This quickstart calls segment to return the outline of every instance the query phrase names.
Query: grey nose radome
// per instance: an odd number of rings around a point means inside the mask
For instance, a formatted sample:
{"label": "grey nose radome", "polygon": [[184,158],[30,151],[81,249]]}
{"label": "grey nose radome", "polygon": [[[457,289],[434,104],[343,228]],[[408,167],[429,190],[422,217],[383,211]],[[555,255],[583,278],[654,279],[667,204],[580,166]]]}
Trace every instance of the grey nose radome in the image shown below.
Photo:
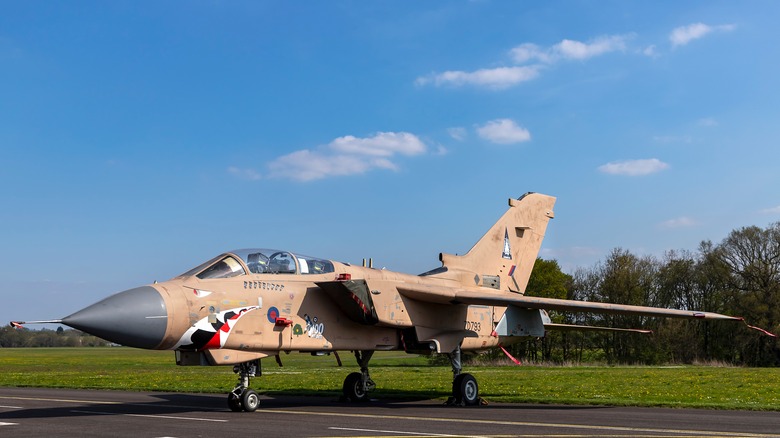
{"label": "grey nose radome", "polygon": [[166,305],[162,296],[154,287],[144,286],[117,293],[92,305],[63,318],[62,323],[71,327],[99,337],[111,342],[136,348],[153,349],[161,344],[165,335],[168,321]]}

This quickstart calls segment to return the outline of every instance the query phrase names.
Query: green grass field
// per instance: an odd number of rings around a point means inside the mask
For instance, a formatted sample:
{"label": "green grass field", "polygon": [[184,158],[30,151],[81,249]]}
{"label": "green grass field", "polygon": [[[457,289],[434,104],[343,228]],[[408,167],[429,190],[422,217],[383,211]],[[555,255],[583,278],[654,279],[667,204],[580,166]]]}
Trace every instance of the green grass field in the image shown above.
{"label": "green grass field", "polygon": [[[725,409],[780,410],[780,368],[694,367],[607,367],[469,366],[466,370],[478,379],[481,396],[490,402],[505,402],[683,407]],[[230,367],[177,367],[172,353],[121,348],[29,348],[25,349],[0,349],[0,386],[107,389],[184,392],[227,393],[237,380]],[[334,356],[316,357],[298,353],[281,356],[284,367],[278,367],[272,358],[263,360],[263,376],[252,380],[252,387],[262,393],[277,394],[337,395],[347,374],[357,370],[354,358],[348,353],[340,354],[344,367],[338,367]],[[396,352],[376,353],[371,362],[371,374],[378,386],[374,398],[429,399],[447,399],[451,385],[450,366],[429,366],[426,358]]]}

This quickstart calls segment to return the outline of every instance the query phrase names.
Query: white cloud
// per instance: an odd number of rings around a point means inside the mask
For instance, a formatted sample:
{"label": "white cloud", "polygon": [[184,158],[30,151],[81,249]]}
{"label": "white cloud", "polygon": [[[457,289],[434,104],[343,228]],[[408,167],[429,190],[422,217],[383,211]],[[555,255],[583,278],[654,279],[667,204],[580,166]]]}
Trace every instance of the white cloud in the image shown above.
{"label": "white cloud", "polygon": [[457,71],[448,71],[438,74],[432,74],[428,76],[416,78],[416,85],[423,85],[432,84],[436,86],[441,86],[448,85],[458,87],[466,85],[483,86],[493,89],[505,89],[516,84],[534,79],[539,75],[539,66],[518,66],[514,67],[502,67],[490,69],[481,69],[473,72]]}
{"label": "white cloud", "polygon": [[513,121],[509,119],[497,119],[487,122],[485,125],[477,127],[477,132],[479,136],[494,143],[503,144],[510,144],[528,141],[531,139],[530,131],[518,125]]}
{"label": "white cloud", "polygon": [[427,146],[415,135],[404,132],[381,132],[371,137],[361,138],[350,136],[339,137],[328,144],[314,150],[304,149],[279,157],[268,164],[269,171],[268,178],[277,178],[290,179],[305,182],[335,176],[344,176],[358,174],[362,174],[374,169],[398,170],[398,166],[390,159],[397,155],[414,156],[427,152]]}
{"label": "white cloud", "polygon": [[399,133],[389,132],[380,132],[373,137],[365,138],[359,138],[352,136],[348,136],[340,137],[334,140],[328,145],[330,149],[339,152],[350,154],[377,156],[388,157],[397,153],[408,156],[420,154],[426,152],[426,146],[419,138],[412,134],[404,132]]}
{"label": "white cloud", "polygon": [[532,43],[525,43],[510,50],[509,54],[513,61],[518,64],[524,64],[530,61],[536,61],[544,63],[548,63],[552,62],[551,55],[537,45]]}
{"label": "white cloud", "polygon": [[278,158],[269,164],[269,178],[276,178],[291,179],[304,182],[335,176],[344,176],[364,173],[373,168],[381,168],[393,170],[397,169],[393,163],[384,158],[369,158],[352,155],[331,155],[324,151],[301,150]]}
{"label": "white cloud", "polygon": [[660,56],[658,53],[655,45],[649,45],[640,52],[644,55],[652,58],[656,58]]}
{"label": "white cloud", "polygon": [[450,86],[459,87],[468,85],[498,90],[505,89],[518,84],[535,79],[541,74],[542,69],[561,60],[584,60],[607,53],[617,51],[625,51],[627,41],[633,37],[633,33],[625,35],[608,35],[598,37],[586,42],[565,39],[558,43],[546,49],[532,43],[525,43],[513,48],[509,52],[509,58],[516,65],[492,68],[487,68],[470,71],[452,70],[418,77],[415,82],[418,86],[432,85],[437,86]]}
{"label": "white cloud", "polygon": [[684,216],[682,217],[676,218],[665,221],[658,225],[662,228],[668,229],[685,228],[690,227],[698,225],[697,221],[689,217]]}
{"label": "white cloud", "polygon": [[587,42],[566,39],[546,49],[542,49],[538,45],[531,43],[524,43],[510,50],[509,55],[516,64],[523,64],[531,61],[546,64],[550,64],[562,60],[583,60],[611,52],[626,50],[626,43],[633,37],[633,33],[624,35],[608,35],[596,37]]}
{"label": "white cloud", "polygon": [[453,128],[448,128],[447,131],[451,138],[458,141],[462,141],[466,139],[468,135],[466,129],[462,127],[451,127]]}
{"label": "white cloud", "polygon": [[765,214],[769,214],[773,215],[777,214],[780,215],[780,206],[775,206],[777,207],[768,208],[760,210],[760,213]]}
{"label": "white cloud", "polygon": [[586,43],[578,41],[565,39],[552,47],[551,52],[555,55],[559,56],[564,59],[582,60],[608,53],[616,51],[625,51],[626,47],[626,42],[634,35],[612,35],[610,36],[600,36]]}
{"label": "white cloud", "polygon": [[254,181],[262,179],[262,175],[256,171],[252,169],[243,169],[235,167],[229,167],[228,170],[229,173],[241,179],[252,181]]}
{"label": "white cloud", "polygon": [[436,150],[433,152],[432,153],[433,155],[442,156],[447,155],[449,152],[447,148],[442,145],[437,145]]}
{"label": "white cloud", "polygon": [[654,158],[650,159],[629,160],[612,162],[599,166],[598,170],[603,173],[616,175],[637,176],[641,176],[659,172],[667,169],[669,165],[657,159]]}
{"label": "white cloud", "polygon": [[669,35],[669,39],[672,44],[673,48],[676,47],[686,45],[692,41],[703,37],[713,32],[726,32],[734,30],[737,26],[732,24],[712,26],[699,22],[675,28]]}

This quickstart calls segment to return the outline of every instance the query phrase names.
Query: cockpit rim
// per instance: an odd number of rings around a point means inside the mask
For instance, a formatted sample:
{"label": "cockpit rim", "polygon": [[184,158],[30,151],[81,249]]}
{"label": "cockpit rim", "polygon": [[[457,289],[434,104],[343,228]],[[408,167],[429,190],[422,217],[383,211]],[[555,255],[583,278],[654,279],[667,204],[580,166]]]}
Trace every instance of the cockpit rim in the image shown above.
{"label": "cockpit rim", "polygon": [[[274,274],[301,275],[334,273],[335,269],[333,261],[283,250],[264,248],[242,248],[224,252],[204,262],[176,277],[179,278],[196,276],[202,280],[233,277],[247,275]],[[221,271],[213,275],[205,274],[211,270],[217,272],[214,268],[222,262],[225,265]]]}

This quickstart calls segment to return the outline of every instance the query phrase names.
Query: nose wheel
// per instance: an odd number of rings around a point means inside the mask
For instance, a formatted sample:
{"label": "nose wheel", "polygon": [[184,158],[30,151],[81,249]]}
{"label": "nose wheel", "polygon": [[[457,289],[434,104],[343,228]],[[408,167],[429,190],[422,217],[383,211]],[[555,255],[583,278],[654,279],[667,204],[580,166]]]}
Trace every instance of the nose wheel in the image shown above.
{"label": "nose wheel", "polygon": [[235,391],[228,394],[228,406],[232,412],[237,412],[243,411],[248,412],[253,412],[259,407],[259,396],[256,391],[250,389],[246,389],[242,391]]}
{"label": "nose wheel", "polygon": [[260,374],[260,364],[258,359],[253,361],[245,362],[235,366],[233,371],[240,375],[236,386],[228,395],[227,403],[230,410],[234,412],[238,412],[242,411],[249,412],[253,412],[259,407],[259,396],[256,391],[249,388],[250,378]]}

